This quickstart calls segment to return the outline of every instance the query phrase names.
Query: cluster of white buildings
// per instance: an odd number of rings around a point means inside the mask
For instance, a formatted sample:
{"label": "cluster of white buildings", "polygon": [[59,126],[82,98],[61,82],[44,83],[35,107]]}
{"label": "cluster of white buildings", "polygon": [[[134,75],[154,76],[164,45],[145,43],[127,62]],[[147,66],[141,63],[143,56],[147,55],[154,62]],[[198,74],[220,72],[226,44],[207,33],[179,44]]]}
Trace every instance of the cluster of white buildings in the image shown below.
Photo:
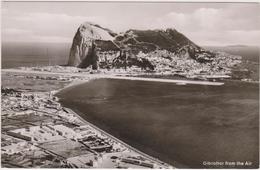
{"label": "cluster of white buildings", "polygon": [[158,73],[178,74],[181,73],[182,75],[186,75],[186,77],[196,77],[196,75],[224,75],[232,73],[230,68],[240,63],[241,63],[241,57],[239,56],[235,56],[224,53],[217,53],[215,57],[213,58],[211,62],[209,62],[201,63],[187,56],[180,56],[170,52],[166,50],[156,50],[156,51],[146,54],[145,54],[141,52],[136,56],[141,57],[148,59],[152,64],[156,66],[155,68],[155,72]]}

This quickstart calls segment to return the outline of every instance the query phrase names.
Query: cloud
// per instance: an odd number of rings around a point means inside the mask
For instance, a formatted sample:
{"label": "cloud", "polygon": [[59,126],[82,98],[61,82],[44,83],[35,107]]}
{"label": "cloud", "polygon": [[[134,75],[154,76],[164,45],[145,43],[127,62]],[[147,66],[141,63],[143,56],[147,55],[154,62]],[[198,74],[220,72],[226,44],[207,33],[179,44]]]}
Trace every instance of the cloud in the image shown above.
{"label": "cloud", "polygon": [[72,23],[81,23],[85,21],[94,21],[98,20],[98,17],[96,16],[87,16],[89,17],[83,16],[71,16],[66,14],[58,13],[60,14],[46,13],[25,13],[25,14],[18,16],[12,18],[18,21],[28,22],[35,23],[51,23],[55,22]]}
{"label": "cloud", "polygon": [[[45,36],[30,34],[24,35],[26,34],[20,34],[15,37],[15,42],[25,42],[25,36],[26,38],[26,42],[43,42],[60,43],[70,43],[72,41],[71,38],[67,38],[62,36]],[[10,34],[6,34],[2,36],[2,41],[5,42],[13,42],[14,40],[12,35]]]}
{"label": "cloud", "polygon": [[230,44],[237,44],[238,42],[242,44],[255,45],[260,45],[260,30],[253,30],[249,31],[245,30],[234,30],[232,31],[228,31],[225,38],[227,40],[225,41],[230,41],[229,45]]}
{"label": "cloud", "polygon": [[2,29],[2,33],[7,34],[15,35],[20,34],[30,34],[31,32],[32,31],[22,29],[12,28],[5,28],[7,29]]}
{"label": "cloud", "polygon": [[258,30],[254,30],[256,31],[224,31],[212,33],[212,32],[199,31],[195,33],[191,33],[185,34],[196,43],[199,45],[207,45],[205,46],[211,45],[215,45],[219,46],[236,44],[255,45],[259,46],[260,42],[260,31]]}
{"label": "cloud", "polygon": [[189,13],[178,13],[173,11],[162,16],[157,18],[155,22],[152,27],[175,28],[186,35],[192,40],[196,43],[205,45],[210,44],[215,44],[217,45],[233,43],[238,44],[242,43],[249,44],[260,44],[259,31],[259,24],[260,22],[259,13],[253,10],[251,11],[247,9],[242,13],[248,17],[241,16],[241,10],[246,8],[244,6],[239,8],[235,7],[225,8],[215,9],[217,8],[199,8]]}
{"label": "cloud", "polygon": [[[4,37],[11,40],[16,40],[18,35],[24,35],[24,39],[27,40],[31,37],[34,41],[38,37],[40,41],[47,41],[49,38],[49,41],[61,41],[63,36],[63,40],[68,40],[69,37],[71,40],[74,35],[76,30],[80,24],[86,21],[91,21],[95,22],[101,19],[97,16],[71,16],[66,14],[38,13],[20,13],[20,15],[15,15],[12,11],[8,11],[10,15],[4,15],[3,20],[3,25],[4,29],[1,33],[9,35]],[[31,34],[33,36],[28,36],[27,34]],[[7,13],[7,11],[4,12]],[[13,34],[13,36],[10,35]]]}
{"label": "cloud", "polygon": [[[59,13],[54,13],[57,11],[52,9],[56,9],[47,6],[41,12],[29,10],[23,10],[19,7],[13,8],[7,5],[2,11],[2,34],[5,39],[12,40],[23,39],[27,41],[35,40],[44,41],[67,41],[72,39],[79,25],[87,20],[101,25],[117,32],[124,31],[131,28],[138,29],[156,29],[175,28],[199,45],[210,45],[234,43],[239,44],[243,43],[248,44],[260,44],[259,31],[260,18],[259,13],[260,6],[253,4],[224,4],[223,6],[203,4],[177,4],[178,7],[188,7],[186,9],[182,8],[180,10],[173,7],[165,7],[170,5],[159,4],[153,7],[149,10],[145,10],[136,5],[132,6],[127,4],[133,8],[126,8],[121,4],[111,8],[104,6],[98,12],[90,7],[87,10],[82,6],[81,10],[74,12],[80,7],[75,5],[72,11],[69,6],[69,11],[59,9]],[[142,7],[149,9],[147,4]]]}
{"label": "cloud", "polygon": [[157,25],[162,25],[165,27],[174,27],[181,30],[189,30],[194,31],[204,29],[202,30],[215,29],[217,25],[217,24],[222,17],[221,14],[220,9],[208,8],[202,8],[198,9],[192,13],[181,13],[171,12],[161,17],[156,20],[160,23]]}
{"label": "cloud", "polygon": [[205,30],[214,30],[218,28],[222,21],[224,16],[223,13],[222,9],[206,8],[201,8],[197,10],[192,15],[191,19],[196,22],[194,24],[198,23],[198,28]]}
{"label": "cloud", "polygon": [[46,42],[59,43],[70,42],[73,40],[70,38],[68,38],[60,36],[46,36],[32,35],[29,39],[31,40],[29,41],[36,42]]}
{"label": "cloud", "polygon": [[[157,19],[158,25],[164,25],[165,27],[169,27],[174,26],[178,27],[181,29],[194,31],[201,30],[231,30],[235,29],[248,30],[255,30],[259,29],[259,21],[260,23],[259,13],[251,13],[252,16],[244,17],[243,16],[239,17],[234,14],[238,14],[238,10],[240,10],[238,8],[230,9],[226,9],[204,8],[198,8],[198,9],[191,13],[181,13],[171,12],[165,15],[158,18]],[[242,12],[240,11],[239,11],[240,14]],[[250,14],[246,14],[244,15],[248,15]]]}

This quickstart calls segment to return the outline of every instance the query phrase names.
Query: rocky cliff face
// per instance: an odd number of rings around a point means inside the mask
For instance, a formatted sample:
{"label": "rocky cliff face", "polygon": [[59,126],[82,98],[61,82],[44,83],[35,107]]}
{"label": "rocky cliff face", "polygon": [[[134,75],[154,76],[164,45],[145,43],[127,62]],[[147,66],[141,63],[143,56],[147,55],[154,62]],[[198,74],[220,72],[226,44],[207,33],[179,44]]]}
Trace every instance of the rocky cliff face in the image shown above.
{"label": "rocky cliff face", "polygon": [[102,50],[112,49],[113,50],[118,50],[118,47],[112,42],[116,34],[111,31],[93,23],[86,22],[82,24],[81,24],[76,33],[73,39],[73,42],[71,47],[69,59],[68,64],[70,66],[74,66],[84,68],[89,66],[93,64],[95,65],[97,61],[96,52],[97,49]]}
{"label": "rocky cliff face", "polygon": [[[182,56],[191,58],[199,62],[210,62],[214,58],[215,54],[205,50],[194,43],[181,33],[174,29],[158,30],[135,30],[131,29],[125,32],[126,33],[117,34],[108,29],[102,27],[98,25],[91,23],[87,22],[80,25],[74,37],[73,42],[71,49],[70,54],[68,65],[73,66],[84,68],[91,65],[95,67],[99,58],[95,52],[99,50],[99,54],[105,51],[119,51],[123,49],[128,49],[131,53],[132,57],[129,57],[128,62],[122,61],[122,56],[117,56],[117,58],[113,60],[111,65],[121,66],[117,63],[136,63],[133,65],[142,65],[143,59],[134,59],[139,52],[147,53],[152,52],[158,50],[166,50],[178,56]],[[150,65],[149,63],[145,65]]]}

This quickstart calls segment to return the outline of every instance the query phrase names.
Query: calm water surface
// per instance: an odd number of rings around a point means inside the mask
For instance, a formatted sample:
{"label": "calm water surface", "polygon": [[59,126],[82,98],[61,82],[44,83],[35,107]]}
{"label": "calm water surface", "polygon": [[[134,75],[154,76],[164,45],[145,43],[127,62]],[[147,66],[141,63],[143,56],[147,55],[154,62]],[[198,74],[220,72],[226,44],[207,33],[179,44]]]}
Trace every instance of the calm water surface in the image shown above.
{"label": "calm water surface", "polygon": [[2,59],[2,68],[7,68],[26,67],[39,66],[58,65],[62,65],[67,64],[70,48],[71,43],[33,43],[23,42],[25,43],[19,42],[3,42],[2,45],[2,49],[1,53]]}
{"label": "calm water surface", "polygon": [[[170,83],[165,83],[138,81],[103,79],[99,79],[63,90],[58,95],[61,99],[62,104],[73,109],[79,113],[82,117],[129,144],[149,154],[174,165],[177,162],[182,165],[193,168],[207,168],[202,165],[203,161],[249,161],[253,164],[245,168],[258,168],[259,136],[258,126],[259,118],[258,112],[259,108],[259,89],[258,84],[254,84],[238,82],[227,82],[222,86],[184,85],[177,85]],[[226,168],[232,168],[227,165]]]}

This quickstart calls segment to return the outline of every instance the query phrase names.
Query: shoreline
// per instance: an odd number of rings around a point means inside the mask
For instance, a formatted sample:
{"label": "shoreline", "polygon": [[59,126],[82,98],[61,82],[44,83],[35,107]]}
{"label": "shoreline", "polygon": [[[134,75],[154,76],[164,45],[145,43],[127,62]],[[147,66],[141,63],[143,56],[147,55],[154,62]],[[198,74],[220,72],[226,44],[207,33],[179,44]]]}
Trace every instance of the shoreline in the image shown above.
{"label": "shoreline", "polygon": [[[119,144],[121,147],[126,149],[126,151],[121,151],[123,152],[120,154],[132,156],[130,155],[138,155],[142,157],[147,161],[152,163],[154,167],[152,168],[159,167],[163,167],[167,169],[170,168],[175,168],[174,166],[162,161],[157,158],[151,156],[133,147],[117,138],[93,124],[82,118],[78,113],[71,109],[63,106],[62,107],[57,96],[55,95],[59,92],[66,89],[83,83],[87,83],[89,81],[99,78],[104,78],[107,76],[98,76],[95,75],[91,76],[87,76],[87,78],[82,80],[74,80],[72,79],[68,84],[61,88],[44,92],[40,92],[36,90],[31,90],[33,91],[29,93],[39,94],[43,94],[47,95],[47,93],[49,97],[53,96],[54,98],[54,95],[57,99],[56,103],[58,103],[61,107],[65,109],[68,115],[73,115],[77,118],[77,122],[81,122],[81,126],[89,125],[94,131],[100,133],[102,137],[103,135],[112,141]],[[11,73],[9,76],[13,73],[32,74],[41,75],[57,75],[56,73],[36,72],[21,71],[17,69],[7,70],[2,69],[2,72],[9,73]],[[133,165],[134,168],[136,165],[129,164],[130,169]],[[49,114],[47,110],[46,112],[47,116]],[[62,73],[58,73],[59,76]],[[124,159],[125,158],[120,158],[120,159]],[[11,76],[16,75],[14,74]],[[8,163],[11,164],[11,162]],[[44,108],[43,111],[45,110]]]}
{"label": "shoreline", "polygon": [[119,143],[123,144],[126,148],[130,149],[140,154],[141,155],[146,156],[144,157],[148,158],[153,161],[158,162],[161,164],[168,165],[166,166],[171,166],[173,165],[169,165],[169,164],[162,161],[157,158],[156,158],[145,153],[135,148],[124,142],[118,138],[117,138],[100,128],[86,120],[80,116],[77,112],[72,109],[62,106],[78,117],[81,121],[90,126],[96,130],[102,133],[111,138]]}

